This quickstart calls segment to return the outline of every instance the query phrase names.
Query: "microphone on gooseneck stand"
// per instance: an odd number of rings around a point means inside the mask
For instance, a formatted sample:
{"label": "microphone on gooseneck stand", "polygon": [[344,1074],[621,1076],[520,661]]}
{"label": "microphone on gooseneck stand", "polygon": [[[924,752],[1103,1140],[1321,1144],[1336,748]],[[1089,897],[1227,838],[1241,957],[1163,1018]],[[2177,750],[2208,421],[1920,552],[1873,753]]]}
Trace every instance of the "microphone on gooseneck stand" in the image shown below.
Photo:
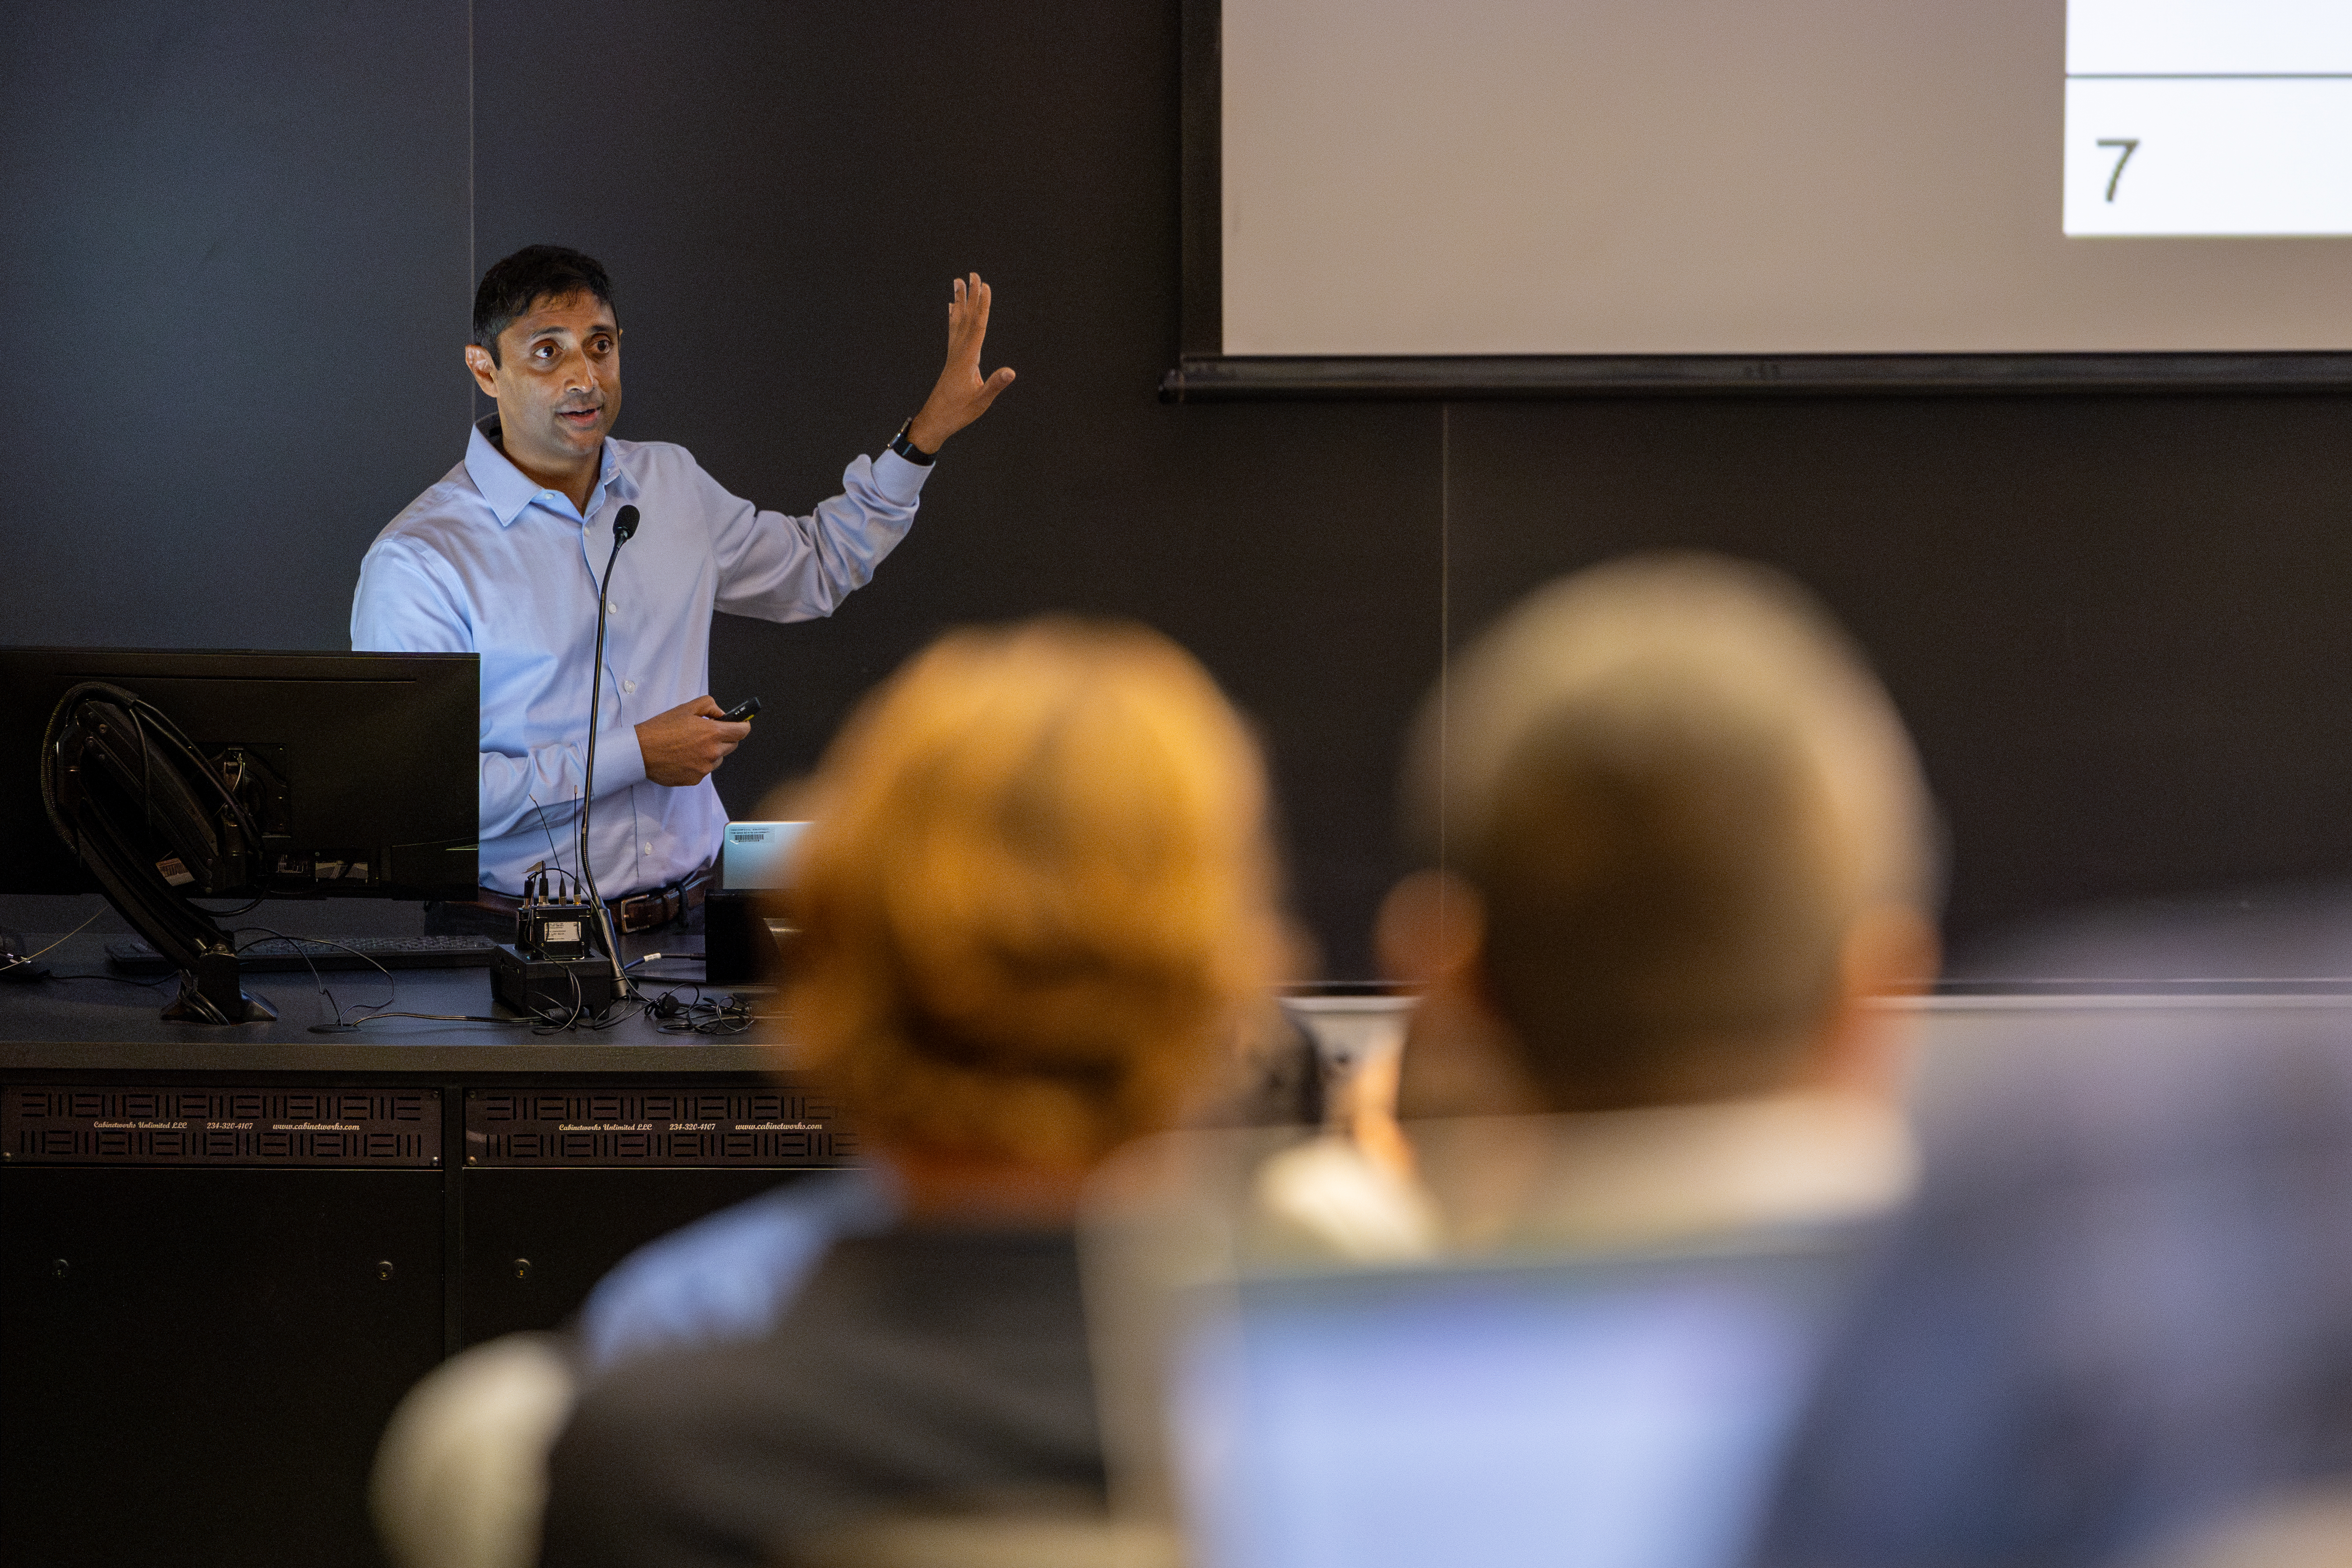
{"label": "microphone on gooseneck stand", "polygon": [[612,549],[598,589],[597,621],[593,666],[589,735],[583,770],[583,787],[578,822],[578,858],[614,973],[615,1002],[629,995],[629,982],[617,951],[617,934],[595,879],[591,854],[590,816],[593,795],[593,775],[600,715],[603,659],[612,574],[619,550],[636,531],[641,518],[637,507],[625,504],[614,517]]}

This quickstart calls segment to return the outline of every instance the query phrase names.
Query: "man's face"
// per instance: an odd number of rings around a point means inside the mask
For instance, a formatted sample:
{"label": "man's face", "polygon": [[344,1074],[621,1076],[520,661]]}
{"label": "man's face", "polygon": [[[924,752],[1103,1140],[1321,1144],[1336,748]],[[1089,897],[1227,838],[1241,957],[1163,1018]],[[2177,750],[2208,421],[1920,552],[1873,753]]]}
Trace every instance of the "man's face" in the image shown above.
{"label": "man's face", "polygon": [[570,473],[595,461],[602,442],[613,426],[622,403],[619,367],[620,333],[609,305],[583,289],[562,297],[543,296],[499,334],[498,361],[478,345],[467,345],[467,361],[482,390],[498,400],[505,451],[525,472]]}

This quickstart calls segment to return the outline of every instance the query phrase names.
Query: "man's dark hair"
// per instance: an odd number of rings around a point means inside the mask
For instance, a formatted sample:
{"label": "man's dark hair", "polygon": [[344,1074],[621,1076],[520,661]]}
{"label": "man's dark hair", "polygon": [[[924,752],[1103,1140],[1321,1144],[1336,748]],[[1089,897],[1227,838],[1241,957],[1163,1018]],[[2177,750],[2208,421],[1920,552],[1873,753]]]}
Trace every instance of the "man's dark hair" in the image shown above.
{"label": "man's dark hair", "polygon": [[601,263],[580,251],[561,246],[533,245],[521,249],[495,263],[484,275],[478,289],[473,309],[472,341],[490,353],[494,365],[499,363],[499,335],[542,298],[560,298],[585,289],[611,310],[614,304],[610,277]]}

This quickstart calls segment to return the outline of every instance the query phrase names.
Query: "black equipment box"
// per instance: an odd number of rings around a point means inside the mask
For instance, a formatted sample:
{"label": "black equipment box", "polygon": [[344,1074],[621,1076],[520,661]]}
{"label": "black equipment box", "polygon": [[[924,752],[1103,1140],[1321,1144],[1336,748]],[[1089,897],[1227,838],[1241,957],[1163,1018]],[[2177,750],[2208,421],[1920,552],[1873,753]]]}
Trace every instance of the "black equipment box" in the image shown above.
{"label": "black equipment box", "polygon": [[493,996],[497,1001],[516,1013],[542,1017],[593,1016],[607,1010],[614,1000],[616,986],[611,961],[600,952],[583,959],[554,960],[529,957],[510,943],[499,943],[490,963]]}

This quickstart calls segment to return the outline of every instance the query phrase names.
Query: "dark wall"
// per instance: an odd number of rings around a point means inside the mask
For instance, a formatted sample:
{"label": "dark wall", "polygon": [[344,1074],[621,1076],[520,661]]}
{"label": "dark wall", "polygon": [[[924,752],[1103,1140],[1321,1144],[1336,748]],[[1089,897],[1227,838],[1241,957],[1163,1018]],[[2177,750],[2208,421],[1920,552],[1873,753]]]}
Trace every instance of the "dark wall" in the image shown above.
{"label": "dark wall", "polygon": [[8,640],[344,647],[355,550],[436,471],[420,458],[446,442],[466,395],[450,381],[439,335],[467,299],[465,0],[402,0],[397,4],[326,5],[6,5],[0,38],[0,423],[9,433],[9,569],[0,580]]}
{"label": "dark wall", "polygon": [[2027,397],[2023,398],[1670,402],[1455,407],[1451,411],[1450,567],[1454,624],[1475,626],[1547,574],[1636,546],[1705,544],[1779,563],[1822,595],[1871,652],[1913,729],[1952,832],[1950,925],[1964,942],[2005,922],[2097,899],[2175,897],[2216,916],[2279,896],[2252,885],[2352,872],[2351,676],[2345,605],[2352,576],[2352,402],[2342,398]]}
{"label": "dark wall", "polygon": [[625,437],[680,440],[739,494],[804,511],[916,406],[938,367],[949,279],[977,268],[998,290],[988,358],[1022,373],[996,410],[946,451],[914,535],[835,618],[797,627],[720,620],[713,689],[767,700],[755,738],[719,776],[736,812],[804,767],[856,696],[942,626],[1058,607],[1143,616],[1192,646],[1264,725],[1276,760],[1299,899],[1339,975],[1367,971],[1365,926],[1397,861],[1389,804],[1398,742],[1441,654],[1542,576],[1635,544],[1711,543],[1786,565],[1825,595],[1873,650],[1917,731],[1957,838],[1952,916],[1963,936],[2019,915],[2114,893],[2204,893],[2253,879],[2352,870],[2336,604],[2352,553],[2336,527],[2352,410],[2347,399],[1687,400],[1546,405],[1161,406],[1153,389],[1177,348],[1177,0],[1003,6],[353,2],[337,5],[11,5],[0,65],[0,290],[18,567],[5,577],[6,641],[342,647],[356,561],[382,523],[462,454],[468,392],[457,355],[478,268],[530,239],[581,245],[614,268],[627,337]]}

